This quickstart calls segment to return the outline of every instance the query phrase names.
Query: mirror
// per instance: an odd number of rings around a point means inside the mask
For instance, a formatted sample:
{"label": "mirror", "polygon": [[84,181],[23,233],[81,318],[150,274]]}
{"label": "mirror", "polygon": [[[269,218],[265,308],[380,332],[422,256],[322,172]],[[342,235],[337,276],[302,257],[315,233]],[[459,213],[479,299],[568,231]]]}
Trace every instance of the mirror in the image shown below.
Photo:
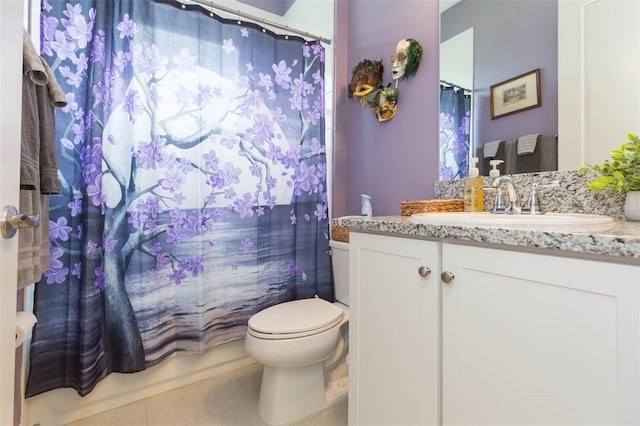
{"label": "mirror", "polygon": [[[637,29],[640,25],[640,2],[597,0],[521,0],[516,2],[507,0],[441,0],[441,43],[473,27],[473,77],[474,101],[472,132],[475,147],[497,139],[513,138],[532,133],[558,132],[558,170],[575,170],[587,163],[599,164],[610,157],[610,152],[626,142],[628,133],[640,134],[640,40],[637,36]],[[489,86],[537,68],[541,69],[542,106],[493,120],[489,119]],[[534,30],[542,30],[537,34],[522,40],[521,35]]]}
{"label": "mirror", "polygon": [[[470,138],[471,156],[476,156],[476,147],[481,147],[486,143],[498,140],[514,140],[521,136],[537,133],[545,135],[554,135],[558,133],[558,57],[557,53],[558,11],[557,0],[542,1],[538,0],[441,0],[440,57],[440,80],[472,91]],[[492,119],[491,115],[490,92],[491,86],[540,68],[541,106]]]}

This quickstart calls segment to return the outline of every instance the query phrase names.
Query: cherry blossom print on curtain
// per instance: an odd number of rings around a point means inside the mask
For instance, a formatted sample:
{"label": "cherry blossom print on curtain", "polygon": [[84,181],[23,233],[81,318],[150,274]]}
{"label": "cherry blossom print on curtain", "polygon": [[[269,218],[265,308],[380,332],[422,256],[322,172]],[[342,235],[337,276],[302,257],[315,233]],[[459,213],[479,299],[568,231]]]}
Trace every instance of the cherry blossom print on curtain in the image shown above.
{"label": "cherry blossom print on curtain", "polygon": [[439,176],[441,180],[461,179],[467,177],[468,173],[470,152],[471,97],[465,94],[464,90],[441,86],[440,93],[440,159]]}
{"label": "cherry blossom print on curtain", "polygon": [[221,18],[198,6],[151,0],[42,1],[42,52],[67,95],[68,105],[56,115],[56,126],[63,192],[51,200],[51,266],[35,289],[35,312],[39,320],[33,335],[27,393],[29,397],[54,388],[71,387],[84,396],[109,372],[137,372],[176,354],[198,354],[220,344],[244,337],[249,316],[263,308],[284,301],[317,296],[333,301],[333,285],[329,259],[324,124],[324,49],[319,43],[275,34],[256,25]]}

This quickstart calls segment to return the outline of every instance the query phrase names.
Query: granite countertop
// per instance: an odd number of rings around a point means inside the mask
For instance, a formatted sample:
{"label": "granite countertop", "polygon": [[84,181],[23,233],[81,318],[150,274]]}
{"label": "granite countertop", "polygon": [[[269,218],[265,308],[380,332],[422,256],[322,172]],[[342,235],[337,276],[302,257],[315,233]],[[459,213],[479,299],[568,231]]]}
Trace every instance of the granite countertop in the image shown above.
{"label": "granite countertop", "polygon": [[355,216],[341,218],[341,224],[353,232],[378,233],[396,236],[436,240],[469,244],[514,250],[520,250],[575,257],[593,258],[599,260],[636,264],[640,265],[640,222],[634,222],[617,219],[613,225],[586,230],[578,229],[566,230],[547,227],[521,226],[484,226],[436,225],[412,223],[408,216],[375,216],[370,220],[365,220]]}

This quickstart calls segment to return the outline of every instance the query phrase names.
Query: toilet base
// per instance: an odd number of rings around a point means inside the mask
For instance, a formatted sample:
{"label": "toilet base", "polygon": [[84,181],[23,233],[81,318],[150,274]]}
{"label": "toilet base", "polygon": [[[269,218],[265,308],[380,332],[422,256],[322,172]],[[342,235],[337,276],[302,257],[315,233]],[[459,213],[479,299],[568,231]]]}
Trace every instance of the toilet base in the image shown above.
{"label": "toilet base", "polygon": [[327,407],[347,398],[348,392],[348,363],[344,358],[328,376],[325,371],[325,399],[327,402]]}
{"label": "toilet base", "polygon": [[281,425],[293,422],[309,416],[346,397],[348,385],[336,387],[334,383],[329,383],[329,389],[325,389],[324,373],[324,363],[319,363],[310,366],[291,368],[281,368],[264,366],[258,409],[260,416],[271,425]]}

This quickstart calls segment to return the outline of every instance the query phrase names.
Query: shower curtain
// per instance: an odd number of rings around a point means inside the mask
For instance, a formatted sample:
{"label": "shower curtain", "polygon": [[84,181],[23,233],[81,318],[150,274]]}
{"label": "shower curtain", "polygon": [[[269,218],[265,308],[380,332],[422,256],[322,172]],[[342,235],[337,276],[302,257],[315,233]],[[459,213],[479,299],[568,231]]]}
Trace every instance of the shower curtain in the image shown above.
{"label": "shower curtain", "polygon": [[470,152],[471,97],[462,89],[441,84],[440,89],[440,131],[439,176],[440,180],[462,179],[468,175]]}
{"label": "shower curtain", "polygon": [[155,365],[176,354],[196,354],[223,343],[244,337],[248,317],[267,306],[284,301],[317,296],[333,301],[333,287],[328,250],[328,233],[324,123],[324,48],[318,43],[276,34],[257,25],[219,17],[202,7],[161,0],[42,0],[42,52],[67,94],[68,106],[56,116],[56,126],[63,193],[51,199],[50,219],[51,266],[35,289],[34,310],[39,320],[32,337],[27,397],[60,387],[69,387],[86,396],[109,372],[136,372]]}

